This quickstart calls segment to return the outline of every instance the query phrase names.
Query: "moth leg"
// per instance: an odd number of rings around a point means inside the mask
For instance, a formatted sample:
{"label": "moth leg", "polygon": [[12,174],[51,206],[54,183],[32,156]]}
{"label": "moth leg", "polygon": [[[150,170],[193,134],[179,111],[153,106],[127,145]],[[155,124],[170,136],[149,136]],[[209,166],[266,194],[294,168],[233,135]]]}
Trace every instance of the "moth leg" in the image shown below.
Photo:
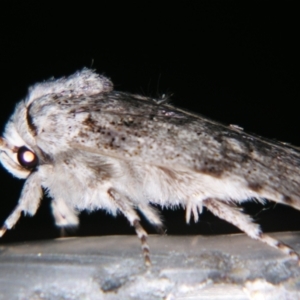
{"label": "moth leg", "polygon": [[199,220],[199,214],[203,213],[202,212],[203,207],[202,206],[202,202],[200,205],[197,203],[193,203],[192,201],[188,201],[187,205],[186,206],[186,223],[189,224],[192,216],[193,216],[194,220],[194,221],[196,224]]}
{"label": "moth leg", "polygon": [[151,266],[151,262],[149,252],[149,247],[147,243],[147,234],[146,232],[143,228],[140,223],[140,218],[132,207],[129,200],[124,196],[120,194],[115,190],[111,188],[108,191],[108,193],[111,198],[115,203],[121,212],[123,213],[130,223],[135,229],[135,231],[137,235],[141,242],[141,246],[144,257],[146,267],[147,266]]}
{"label": "moth leg", "polygon": [[236,208],[230,206],[220,201],[209,198],[211,199],[206,199],[203,203],[212,213],[222,219],[223,219],[239,228],[242,231],[252,238],[259,240],[279,250],[293,258],[297,260],[300,265],[300,255],[287,245],[282,242],[277,240],[262,232],[259,225],[253,223],[251,218],[247,215],[246,215],[241,212]]}
{"label": "moth leg", "polygon": [[78,226],[79,222],[79,221],[78,217],[76,213],[72,208],[68,207],[64,200],[60,198],[58,199],[53,199],[51,203],[52,211],[55,220],[55,224],[60,227],[74,227]]}
{"label": "moth leg", "polygon": [[147,204],[139,204],[138,207],[138,209],[152,225],[156,228],[159,233],[163,234],[164,232],[164,226],[160,217],[159,213],[156,209],[151,206]]}
{"label": "moth leg", "polygon": [[2,237],[6,231],[12,228],[17,222],[21,216],[22,212],[31,216],[35,214],[39,206],[43,193],[41,186],[41,181],[39,176],[37,172],[33,172],[27,179],[22,190],[20,198],[16,207],[14,210],[5,221],[4,224],[0,230],[0,237]]}
{"label": "moth leg", "polygon": [[79,224],[79,219],[77,214],[73,209],[68,206],[62,198],[57,198],[59,199],[53,199],[51,202],[52,213],[55,221],[56,226],[60,227],[60,236],[63,237],[67,236],[66,230],[64,229],[68,228],[77,227]]}

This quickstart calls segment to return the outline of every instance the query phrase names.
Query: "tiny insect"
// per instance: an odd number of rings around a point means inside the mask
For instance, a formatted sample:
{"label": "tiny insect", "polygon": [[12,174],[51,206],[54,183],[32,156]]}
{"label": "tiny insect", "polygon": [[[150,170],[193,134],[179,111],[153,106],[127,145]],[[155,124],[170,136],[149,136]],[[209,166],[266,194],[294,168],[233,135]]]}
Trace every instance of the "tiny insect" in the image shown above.
{"label": "tiny insect", "polygon": [[239,210],[237,206],[245,201],[254,200],[262,202],[267,199],[300,209],[300,153],[298,149],[278,142],[247,134],[237,126],[225,126],[201,116],[176,108],[167,102],[167,98],[155,99],[114,90],[111,80],[87,68],[68,77],[39,83],[30,88],[27,98],[17,105],[5,128],[4,134],[0,139],[0,160],[4,167],[16,177],[26,179],[19,201],[15,209],[6,220],[0,231],[0,236],[15,225],[22,214],[35,215],[45,190],[50,197],[53,214],[57,226],[75,226],[79,224],[79,213],[84,210],[91,211],[103,209],[114,215],[121,211],[134,228],[141,243],[146,265],[150,265],[149,248],[147,242],[147,234],[140,222],[140,214],[144,215],[155,227],[163,226],[159,213],[151,204],[169,208],[181,206],[186,209],[186,222],[197,221],[204,207],[220,218],[233,224],[250,236],[282,251],[300,262],[300,256],[290,247],[263,233],[258,225],[253,223],[250,217]]}

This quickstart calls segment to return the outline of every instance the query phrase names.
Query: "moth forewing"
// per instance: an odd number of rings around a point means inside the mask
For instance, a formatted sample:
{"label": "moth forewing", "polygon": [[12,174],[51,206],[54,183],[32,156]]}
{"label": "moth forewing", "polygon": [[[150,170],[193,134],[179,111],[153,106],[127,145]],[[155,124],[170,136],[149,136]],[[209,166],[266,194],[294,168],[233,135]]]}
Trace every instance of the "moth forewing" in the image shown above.
{"label": "moth forewing", "polygon": [[203,206],[219,217],[233,224],[253,238],[260,240],[286,253],[300,261],[299,255],[288,246],[262,233],[258,225],[252,223],[252,219],[233,206],[249,199],[267,199],[300,209],[300,179],[299,175],[300,157],[298,149],[246,133],[238,126],[226,126],[170,105],[163,99],[157,100],[127,93],[114,91],[110,80],[87,69],[67,77],[37,84],[31,88],[25,101],[21,101],[6,126],[3,137],[0,141],[0,161],[16,177],[27,178],[17,207],[4,223],[0,235],[15,225],[22,211],[34,216],[45,188],[52,199],[52,210],[57,226],[73,226],[79,223],[78,215],[81,211],[103,209],[115,215],[118,211],[122,212],[134,228],[141,241],[146,264],[150,265],[149,248],[146,241],[147,233],[140,224],[139,211],[155,226],[162,226],[161,218],[150,203],[172,208],[180,205],[186,209],[186,221],[197,220]]}

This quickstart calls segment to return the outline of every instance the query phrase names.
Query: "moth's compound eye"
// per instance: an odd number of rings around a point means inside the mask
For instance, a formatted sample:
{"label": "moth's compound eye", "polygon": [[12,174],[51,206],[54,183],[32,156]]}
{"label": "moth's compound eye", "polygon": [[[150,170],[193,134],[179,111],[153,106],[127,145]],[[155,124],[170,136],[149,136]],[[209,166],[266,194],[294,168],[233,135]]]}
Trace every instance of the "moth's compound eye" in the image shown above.
{"label": "moth's compound eye", "polygon": [[23,146],[18,149],[17,158],[20,165],[27,169],[31,169],[36,167],[38,164],[38,159],[36,155],[31,150],[24,146]]}

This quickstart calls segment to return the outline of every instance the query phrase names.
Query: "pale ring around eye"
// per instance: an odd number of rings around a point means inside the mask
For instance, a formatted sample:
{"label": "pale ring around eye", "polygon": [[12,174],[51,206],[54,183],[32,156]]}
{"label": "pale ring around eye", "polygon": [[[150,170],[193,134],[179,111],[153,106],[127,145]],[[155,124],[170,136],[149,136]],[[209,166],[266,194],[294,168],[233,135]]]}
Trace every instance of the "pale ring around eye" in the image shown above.
{"label": "pale ring around eye", "polygon": [[23,146],[18,149],[17,157],[19,164],[25,168],[30,169],[35,168],[38,164],[38,159],[34,152],[31,151],[31,150],[24,146]]}

